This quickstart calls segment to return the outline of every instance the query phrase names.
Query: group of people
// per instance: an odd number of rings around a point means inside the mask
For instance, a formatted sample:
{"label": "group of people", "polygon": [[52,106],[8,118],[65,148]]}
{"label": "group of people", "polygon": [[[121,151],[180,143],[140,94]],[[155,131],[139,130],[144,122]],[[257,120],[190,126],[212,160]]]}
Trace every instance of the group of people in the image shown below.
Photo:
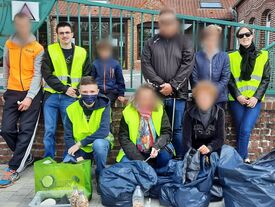
{"label": "group of people", "polygon": [[[189,148],[195,148],[202,154],[208,154],[214,151],[219,152],[226,136],[225,129],[225,109],[227,102],[232,113],[236,128],[237,150],[245,162],[249,162],[248,155],[249,137],[259,115],[262,101],[270,79],[270,69],[267,51],[258,51],[253,42],[253,31],[247,27],[240,27],[236,34],[240,44],[239,50],[228,54],[219,50],[222,28],[216,25],[210,25],[204,28],[201,34],[201,51],[194,53],[192,43],[186,36],[181,34],[175,11],[167,7],[159,13],[159,33],[145,43],[141,59],[141,69],[146,83],[139,87],[123,111],[119,131],[118,138],[121,148],[117,156],[116,162],[126,162],[130,160],[146,160],[156,170],[166,166],[170,159],[182,159]],[[49,45],[45,51],[31,33],[31,23],[25,14],[19,13],[14,16],[15,33],[6,43],[4,51],[4,78],[6,90],[3,96],[4,103],[1,134],[12,151],[13,155],[0,182],[1,187],[9,186],[19,179],[19,173],[34,161],[30,152],[40,114],[40,107],[43,106],[44,128],[44,156],[54,158],[56,151],[55,146],[56,142],[55,135],[59,114],[63,122],[65,143],[64,160],[72,160],[94,159],[96,163],[96,181],[105,167],[108,155],[113,145],[114,138],[110,130],[112,105],[116,100],[125,103],[125,85],[121,66],[112,56],[112,46],[108,40],[98,41],[96,59],[90,64],[86,50],[72,43],[73,33],[71,25],[66,22],[61,22],[55,27],[59,42]],[[187,103],[189,82],[191,83],[193,101]]]}

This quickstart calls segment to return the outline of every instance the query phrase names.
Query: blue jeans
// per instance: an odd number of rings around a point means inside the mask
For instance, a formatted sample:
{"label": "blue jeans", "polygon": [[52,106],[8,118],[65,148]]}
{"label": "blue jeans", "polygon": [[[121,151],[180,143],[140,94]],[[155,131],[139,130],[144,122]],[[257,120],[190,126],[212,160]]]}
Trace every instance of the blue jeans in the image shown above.
{"label": "blue jeans", "polygon": [[[152,167],[156,168],[154,169],[159,169],[165,167],[171,159],[172,159],[173,155],[174,148],[172,144],[168,144],[167,146],[159,151],[158,155],[155,159],[154,165]],[[131,160],[127,158],[126,155],[121,159],[121,162],[128,162]],[[149,154],[144,154],[145,158],[147,158],[151,155]],[[168,150],[165,148],[169,148]]]}
{"label": "blue jeans", "polygon": [[248,158],[248,146],[250,138],[251,133],[255,125],[261,109],[261,102],[258,102],[254,108],[250,108],[246,106],[242,105],[237,101],[230,101],[229,103],[229,107],[231,112],[233,116],[234,123],[236,130],[237,148],[236,148],[241,157],[244,159]]}
{"label": "blue jeans", "polygon": [[[186,102],[184,99],[176,99],[175,104],[175,114],[174,119],[173,136],[172,143],[175,148],[176,156],[180,158],[183,158],[184,156],[183,143],[183,131],[182,127],[184,114]],[[173,111],[174,99],[172,98],[168,98],[170,99],[164,99],[164,103],[165,109],[169,118],[171,124],[172,126]]]}
{"label": "blue jeans", "polygon": [[105,168],[109,151],[110,151],[110,143],[108,140],[104,139],[97,139],[93,142],[92,149],[93,147],[93,152],[91,153],[86,153],[85,151],[81,150],[81,157],[82,155],[84,159],[90,159],[94,158],[94,159],[96,162],[96,171],[95,169],[96,175],[100,175],[101,171]]}
{"label": "blue jeans", "polygon": [[[76,100],[76,99],[63,94],[51,94],[47,99],[44,104],[43,108],[44,120],[44,128],[45,126],[44,138],[43,143],[44,141],[44,157],[50,157],[54,159],[55,153],[55,143],[56,139],[55,138],[56,130],[58,122],[58,116],[60,111],[62,122],[64,127],[65,125],[64,121],[65,123],[66,108]],[[66,148],[64,152],[67,152]]]}

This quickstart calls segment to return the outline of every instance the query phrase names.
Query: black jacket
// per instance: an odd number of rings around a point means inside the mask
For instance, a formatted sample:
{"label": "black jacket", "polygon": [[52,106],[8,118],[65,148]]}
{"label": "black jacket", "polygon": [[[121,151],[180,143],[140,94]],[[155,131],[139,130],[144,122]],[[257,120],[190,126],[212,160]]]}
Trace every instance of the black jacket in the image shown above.
{"label": "black jacket", "polygon": [[174,97],[179,98],[188,99],[188,79],[192,72],[194,65],[194,53],[191,41],[181,34],[177,34],[174,38],[168,39],[163,38],[159,35],[156,35],[150,39],[145,43],[141,60],[141,66],[142,72],[146,81],[153,83],[157,87],[164,83],[170,83],[173,88]]}
{"label": "black jacket", "polygon": [[[92,114],[95,110],[106,107],[105,108],[103,112],[99,128],[93,133],[82,140],[81,143],[82,146],[86,146],[91,143],[92,143],[97,139],[102,139],[106,138],[109,134],[110,130],[110,102],[108,98],[106,96],[99,94],[96,100],[94,105],[91,109],[87,109],[81,100],[81,98],[79,101],[85,115],[91,117]],[[71,148],[76,142],[73,135],[73,126],[68,116],[68,114],[67,113],[65,117],[64,138],[66,146],[67,149]],[[82,156],[81,155],[80,150],[75,153],[76,157]]]}
{"label": "black jacket", "polygon": [[[66,85],[64,85],[54,74],[53,76],[54,69],[52,61],[49,54],[48,50],[45,50],[45,51],[42,62],[42,66],[41,70],[42,72],[42,76],[46,83],[53,89],[58,92],[61,92],[65,94],[67,90],[70,86]],[[88,57],[87,57],[85,62],[83,66],[83,71],[82,76],[87,76],[91,74],[91,65],[90,65]],[[73,50],[74,48],[75,47],[73,43]]]}
{"label": "black jacket", "polygon": [[225,114],[223,109],[217,105],[214,105],[212,108],[210,119],[207,127],[204,127],[200,119],[199,111],[196,105],[194,105],[185,112],[183,124],[183,136],[184,150],[186,153],[190,147],[197,149],[203,145],[206,145],[210,150],[210,152],[214,151],[218,151],[222,146],[224,142],[225,136]]}
{"label": "black jacket", "polygon": [[[145,160],[145,158],[142,153],[138,150],[135,144],[130,140],[129,133],[129,129],[127,124],[125,121],[124,117],[122,116],[120,123],[119,136],[119,142],[128,159],[133,160]],[[172,137],[172,133],[171,126],[169,120],[169,119],[165,111],[164,112],[162,118],[161,126],[160,135],[156,140],[155,145],[154,143],[154,148],[159,149],[163,148],[164,147],[171,142]]]}
{"label": "black jacket", "polygon": [[[270,64],[268,59],[264,67],[263,76],[262,74],[262,79],[259,86],[258,87],[253,96],[259,100],[261,100],[265,94],[269,84],[271,76],[271,69]],[[230,93],[233,97],[236,100],[238,96],[242,95],[241,94],[241,93],[237,87],[235,79],[231,73],[231,76],[228,84],[228,88]]]}

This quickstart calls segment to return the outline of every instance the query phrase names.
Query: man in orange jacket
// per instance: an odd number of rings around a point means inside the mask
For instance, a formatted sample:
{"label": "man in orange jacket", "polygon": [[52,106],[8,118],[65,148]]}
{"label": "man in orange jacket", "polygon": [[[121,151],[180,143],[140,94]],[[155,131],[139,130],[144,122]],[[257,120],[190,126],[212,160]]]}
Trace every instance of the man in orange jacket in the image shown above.
{"label": "man in orange jacket", "polygon": [[44,50],[42,46],[37,42],[31,31],[31,23],[28,16],[23,13],[17,13],[14,18],[15,34],[10,37],[5,44],[4,53],[4,62],[3,66],[4,70],[4,87],[6,90],[2,98],[4,103],[1,134],[2,136],[13,153],[12,157],[8,163],[8,167],[4,171],[4,175],[0,183],[0,187],[6,187],[12,184],[19,179],[19,173],[34,161],[30,153],[35,134],[35,132],[38,121],[43,93],[41,89],[41,62]]}

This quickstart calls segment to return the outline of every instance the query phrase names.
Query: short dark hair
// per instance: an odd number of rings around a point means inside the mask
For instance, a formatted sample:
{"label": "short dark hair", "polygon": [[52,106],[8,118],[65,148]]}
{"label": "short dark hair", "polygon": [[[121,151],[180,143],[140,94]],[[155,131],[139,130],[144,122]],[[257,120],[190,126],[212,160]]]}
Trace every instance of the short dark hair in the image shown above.
{"label": "short dark hair", "polygon": [[176,18],[176,12],[174,8],[169,7],[165,7],[161,9],[159,15],[160,16],[166,14],[171,14],[175,16]]}
{"label": "short dark hair", "polygon": [[66,22],[59,22],[56,27],[56,33],[58,33],[58,29],[61,27],[69,27],[72,32],[72,27],[70,23]]}
{"label": "short dark hair", "polygon": [[30,20],[29,16],[25,13],[23,12],[18,12],[20,13],[16,13],[14,16],[14,22],[17,18],[21,19],[26,18]]}
{"label": "short dark hair", "polygon": [[238,37],[240,31],[245,28],[245,29],[249,30],[250,33],[253,34],[253,30],[249,27],[247,26],[243,26],[239,28],[236,33],[236,37]]}
{"label": "short dark hair", "polygon": [[84,85],[97,85],[97,83],[95,79],[91,76],[85,76],[83,77],[82,77],[80,81],[79,86]]}

